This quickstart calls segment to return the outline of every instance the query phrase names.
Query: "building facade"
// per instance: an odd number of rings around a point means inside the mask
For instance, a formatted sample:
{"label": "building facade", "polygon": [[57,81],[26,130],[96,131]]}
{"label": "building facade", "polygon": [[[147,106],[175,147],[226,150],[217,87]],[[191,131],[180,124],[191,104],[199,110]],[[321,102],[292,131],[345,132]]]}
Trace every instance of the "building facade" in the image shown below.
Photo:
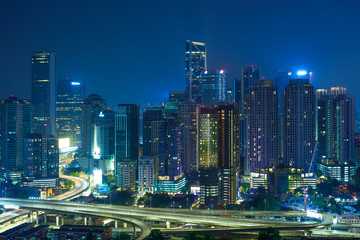
{"label": "building facade", "polygon": [[34,128],[34,132],[44,134],[50,134],[54,135],[56,132],[56,90],[55,67],[55,52],[45,52],[33,52],[31,58],[31,99],[33,110]]}
{"label": "building facade", "polygon": [[57,91],[56,114],[56,123],[57,137],[60,139],[69,139],[70,146],[79,146],[80,148],[81,141],[82,111],[82,107],[84,99],[84,84],[79,81],[75,81],[68,79],[61,80],[57,82]]}

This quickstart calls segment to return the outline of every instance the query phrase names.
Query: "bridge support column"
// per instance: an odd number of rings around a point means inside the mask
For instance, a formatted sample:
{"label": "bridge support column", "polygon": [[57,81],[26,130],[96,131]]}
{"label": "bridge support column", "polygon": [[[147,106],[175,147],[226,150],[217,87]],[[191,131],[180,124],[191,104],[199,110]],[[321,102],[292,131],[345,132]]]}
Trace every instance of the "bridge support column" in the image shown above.
{"label": "bridge support column", "polygon": [[168,228],[172,227],[171,226],[171,222],[167,221],[166,222],[167,229]]}
{"label": "bridge support column", "polygon": [[115,221],[115,228],[118,228],[118,221]]}
{"label": "bridge support column", "polygon": [[64,221],[65,215],[61,215],[61,225],[64,225]]}
{"label": "bridge support column", "polygon": [[304,231],[305,236],[311,236],[312,232],[307,230]]}
{"label": "bridge support column", "polygon": [[89,224],[87,225],[91,225],[92,223],[92,217],[89,217]]}
{"label": "bridge support column", "polygon": [[133,236],[136,236],[136,226],[133,226]]}
{"label": "bridge support column", "polygon": [[73,224],[76,225],[77,221],[77,216],[75,215],[73,220]]}
{"label": "bridge support column", "polygon": [[127,224],[128,223],[124,222],[123,227],[126,228],[127,228]]}
{"label": "bridge support column", "polygon": [[32,224],[33,220],[33,211],[31,210],[29,214],[30,221]]}
{"label": "bridge support column", "polygon": [[88,225],[87,224],[87,217],[84,217],[84,226]]}
{"label": "bridge support column", "polygon": [[56,226],[59,226],[59,215],[56,215]]}
{"label": "bridge support column", "polygon": [[47,212],[44,212],[44,223],[47,224]]}
{"label": "bridge support column", "polygon": [[35,214],[36,214],[35,217],[36,224],[39,225],[39,220],[38,211],[36,211]]}

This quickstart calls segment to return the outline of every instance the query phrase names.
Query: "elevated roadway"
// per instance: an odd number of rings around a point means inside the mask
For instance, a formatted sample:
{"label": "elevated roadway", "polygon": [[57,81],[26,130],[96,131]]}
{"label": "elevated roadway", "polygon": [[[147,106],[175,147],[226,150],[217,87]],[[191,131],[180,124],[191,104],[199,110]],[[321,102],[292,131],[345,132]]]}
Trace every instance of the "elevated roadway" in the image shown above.
{"label": "elevated roadway", "polygon": [[[163,221],[169,223],[173,222],[197,224],[203,226],[209,226],[202,231],[255,231],[270,227],[274,227],[283,230],[298,230],[309,229],[330,224],[332,223],[332,217],[323,215],[321,222],[298,222],[254,219],[249,219],[249,216],[282,216],[303,217],[307,215],[305,212],[281,212],[259,211],[255,212],[251,211],[222,211],[216,210],[212,211],[196,210],[168,209],[157,209],[117,206],[100,204],[84,204],[60,201],[56,201],[8,199],[3,199],[0,199],[0,205],[7,204],[12,204],[20,206],[21,208],[53,212],[59,212],[119,220],[133,224],[141,229],[141,234],[137,239],[142,239],[150,234],[151,228],[145,222],[146,220],[155,221]],[[180,229],[165,230],[174,232],[185,231]],[[199,233],[200,229],[193,229]],[[244,216],[240,219],[238,216]]]}

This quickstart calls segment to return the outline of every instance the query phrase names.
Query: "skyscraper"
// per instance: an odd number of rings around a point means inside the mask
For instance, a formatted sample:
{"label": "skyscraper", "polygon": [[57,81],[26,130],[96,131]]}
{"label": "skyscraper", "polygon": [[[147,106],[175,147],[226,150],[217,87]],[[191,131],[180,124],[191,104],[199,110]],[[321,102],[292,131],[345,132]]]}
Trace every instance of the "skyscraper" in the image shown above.
{"label": "skyscraper", "polygon": [[295,79],[291,79],[289,84],[285,89],[283,98],[284,100],[283,106],[284,120],[284,162],[287,167],[298,169],[304,173],[313,172],[314,167],[313,156],[315,149],[315,100],[314,87],[311,85],[307,76],[302,76],[301,78]]}
{"label": "skyscraper", "polygon": [[102,99],[100,95],[94,94],[90,94],[88,98],[84,100],[84,102],[82,106],[82,116],[81,139],[81,150],[80,152],[83,157],[90,158],[92,157],[91,145],[92,143],[92,137],[93,125],[99,117],[101,111],[105,108],[106,104],[104,99]]}
{"label": "skyscraper", "polygon": [[82,107],[84,99],[84,84],[79,81],[73,81],[67,78],[57,82],[56,122],[57,136],[60,139],[68,138],[71,146],[80,146],[81,143]]}
{"label": "skyscraper", "polygon": [[188,95],[188,99],[191,103],[193,101],[199,103],[201,102],[201,78],[200,80],[201,75],[207,68],[206,47],[205,43],[195,42],[187,40],[186,43],[186,63],[185,67],[186,75],[186,87]]}
{"label": "skyscraper", "polygon": [[135,188],[136,182],[134,182],[137,176],[136,174],[137,168],[136,162],[138,161],[139,153],[139,106],[135,104],[118,104],[115,108],[115,154],[116,176],[118,186],[122,188]]}
{"label": "skyscraper", "polygon": [[47,52],[33,52],[31,58],[31,99],[33,110],[34,128],[34,132],[44,134],[50,134],[54,135],[56,131],[56,91],[55,68],[55,52]]}
{"label": "skyscraper", "polygon": [[223,102],[227,100],[227,71],[222,69],[216,71],[216,101],[219,102]]}
{"label": "skyscraper", "polygon": [[238,147],[239,145],[239,117],[236,109],[234,105],[220,105],[218,108],[219,119],[218,130],[218,166],[220,170],[220,175],[221,179],[220,184],[221,201],[223,204],[235,202],[237,194],[237,174],[239,171],[238,167],[239,151]]}
{"label": "skyscraper", "polygon": [[115,167],[114,158],[115,160],[115,113],[111,108],[106,108],[99,113],[99,117],[95,118],[91,132],[91,154],[94,161],[94,167],[102,170],[106,174],[114,173]]}
{"label": "skyscraper", "polygon": [[43,178],[59,178],[59,154],[58,139],[53,136],[33,133],[26,136],[24,150],[25,173],[28,177]]}
{"label": "skyscraper", "polygon": [[236,99],[240,102],[236,102],[236,103],[239,107],[240,113],[243,114],[244,112],[244,108],[245,98],[250,92],[250,88],[254,86],[254,82],[261,79],[261,73],[260,68],[257,69],[256,70],[252,64],[251,66],[246,68],[242,68],[242,74],[241,76],[240,87],[238,82],[235,86],[237,86],[235,90],[236,91],[235,95],[235,99]]}
{"label": "skyscraper", "polygon": [[246,156],[247,161],[250,166],[250,171],[256,173],[267,173],[269,169],[277,166],[279,154],[279,131],[278,108],[278,100],[277,87],[274,87],[272,80],[261,80],[259,81],[255,81],[255,86],[250,88],[249,98],[247,111],[248,131],[248,144],[249,142],[248,152]]}
{"label": "skyscraper", "polygon": [[220,187],[220,178],[218,164],[218,130],[219,114],[217,108],[200,108],[199,113],[199,163],[200,185],[200,204],[213,207],[213,205],[217,205],[219,203]]}
{"label": "skyscraper", "polygon": [[179,112],[179,117],[183,122],[183,152],[183,170],[189,172],[194,171],[198,171],[198,152],[199,154],[198,147],[198,117],[199,105],[195,103],[181,103],[178,108]]}
{"label": "skyscraper", "polygon": [[11,95],[9,99],[5,99],[1,101],[0,108],[0,122],[1,130],[0,132],[1,136],[0,140],[1,150],[1,168],[3,168],[7,171],[18,171],[23,169],[23,149],[24,139],[26,135],[32,132],[32,122],[31,105],[29,101],[23,100],[18,100],[15,96]]}
{"label": "skyscraper", "polygon": [[153,121],[157,121],[162,120],[163,116],[163,112],[162,109],[148,109],[143,112],[143,155],[147,156],[151,156],[153,155],[151,149],[151,124]]}
{"label": "skyscraper", "polygon": [[157,182],[157,191],[164,192],[174,193],[178,193],[185,185],[185,179],[183,170],[182,165],[182,143],[181,124],[179,120],[174,118],[169,118],[159,121],[152,121],[152,134],[154,141],[152,141],[152,150],[157,160],[155,173],[159,172],[158,173]]}
{"label": "skyscraper", "polygon": [[212,105],[216,104],[217,100],[217,90],[216,92],[217,76],[216,71],[210,70],[205,70],[201,76],[201,104],[207,107],[209,107]]}
{"label": "skyscraper", "polygon": [[274,86],[278,88],[278,94],[279,114],[280,125],[279,130],[279,136],[280,150],[279,154],[282,158],[283,156],[283,148],[284,138],[282,128],[283,130],[283,93],[285,89],[285,87],[289,84],[289,80],[291,75],[291,72],[286,70],[278,70],[276,73],[274,80]]}
{"label": "skyscraper", "polygon": [[[318,104],[317,108],[318,122],[318,139],[320,163],[330,168],[330,163],[339,164],[335,166],[349,170],[347,165],[355,159],[355,123],[354,114],[355,116],[354,98],[346,94],[346,88],[340,87],[332,87],[330,95],[324,94],[318,94],[317,102]],[[342,174],[340,174],[339,180],[348,182],[350,173],[344,170]]]}

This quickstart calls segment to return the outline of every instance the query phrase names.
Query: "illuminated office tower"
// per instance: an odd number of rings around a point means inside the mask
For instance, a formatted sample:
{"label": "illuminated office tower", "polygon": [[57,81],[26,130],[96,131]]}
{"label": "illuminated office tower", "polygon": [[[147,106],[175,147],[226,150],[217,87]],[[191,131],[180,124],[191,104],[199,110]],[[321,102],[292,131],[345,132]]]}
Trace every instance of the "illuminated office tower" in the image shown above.
{"label": "illuminated office tower", "polygon": [[56,131],[56,91],[55,68],[55,52],[47,52],[33,52],[31,58],[31,101],[33,109],[34,129],[34,133],[49,134],[55,135]]}
{"label": "illuminated office tower", "polygon": [[212,105],[216,104],[217,100],[216,84],[217,80],[217,76],[216,71],[209,70],[205,70],[203,74],[201,76],[201,104],[205,106],[205,107],[209,107]]}
{"label": "illuminated office tower", "polygon": [[97,118],[94,119],[94,121],[91,133],[91,154],[94,161],[94,167],[102,170],[106,174],[110,174],[114,173],[115,163],[114,164],[115,152],[115,113],[111,108],[106,108],[100,112]]}
{"label": "illuminated office tower", "polygon": [[25,172],[26,176],[30,177],[39,178],[59,178],[59,155],[58,138],[50,135],[45,135],[34,133],[32,134],[28,134],[25,139],[24,152]]}
{"label": "illuminated office tower", "polygon": [[82,107],[84,99],[84,84],[79,81],[73,81],[67,78],[57,82],[57,91],[56,114],[56,123],[57,137],[60,139],[68,139],[69,143],[69,146],[80,146],[81,142],[81,133]]}
{"label": "illuminated office tower", "polygon": [[178,109],[179,113],[179,117],[183,122],[183,158],[182,156],[183,162],[183,167],[184,171],[190,172],[194,171],[198,171],[198,152],[199,154],[198,147],[198,117],[199,105],[195,103],[181,103]]}
{"label": "illuminated office tower", "polygon": [[207,69],[206,52],[206,47],[205,43],[195,42],[187,40],[186,43],[186,63],[185,67],[186,77],[186,88],[188,95],[188,100],[192,102],[201,103],[201,76],[203,72]]}
{"label": "illuminated office tower", "polygon": [[91,147],[92,137],[93,125],[98,117],[99,119],[100,112],[104,109],[106,105],[105,100],[100,97],[102,96],[95,94],[93,94],[88,96],[88,98],[84,100],[84,102],[82,106],[82,116],[81,139],[81,150],[80,152],[82,157],[89,158],[93,157],[92,156]]}
{"label": "illuminated office tower", "polygon": [[355,133],[354,144],[355,158],[356,170],[359,166],[360,168],[360,133]]}
{"label": "illuminated office tower", "polygon": [[[116,173],[117,183],[119,187],[124,188],[129,188],[129,186],[126,179],[130,179],[132,181],[134,173],[135,179],[137,178],[136,172],[137,168],[136,163],[138,159],[139,155],[139,106],[135,104],[118,104],[115,108],[115,157]],[[134,183],[136,186],[136,182],[130,182],[131,188],[134,188]],[[122,176],[125,174],[132,174],[128,176]],[[133,171],[133,167],[135,167],[135,172]]]}
{"label": "illuminated office tower", "polygon": [[152,156],[153,154],[151,150],[151,124],[153,121],[157,121],[162,120],[163,116],[163,110],[161,109],[148,109],[143,112],[143,155],[148,156]]}
{"label": "illuminated office tower", "polygon": [[227,101],[227,71],[222,69],[216,71],[216,101],[219,102],[223,102]]}
{"label": "illuminated office tower", "polygon": [[32,132],[32,126],[33,122],[32,116],[31,105],[29,101],[23,100],[18,100],[15,96],[11,95],[8,99],[3,99],[0,104],[0,132],[1,136],[0,140],[1,152],[1,168],[5,169],[8,173],[11,171],[18,171],[23,169],[23,149],[24,137],[28,134]]}
{"label": "illuminated office tower", "polygon": [[289,84],[285,89],[283,98],[284,100],[283,104],[284,122],[284,162],[287,167],[297,169],[305,173],[312,173],[314,168],[315,162],[313,161],[313,156],[315,149],[315,100],[314,87],[310,84],[308,75],[299,74],[299,78],[290,80]]}
{"label": "illuminated office tower", "polygon": [[[317,101],[318,105],[317,109],[318,119],[318,134],[319,154],[321,159],[319,164],[328,168],[332,165],[341,169],[341,174],[335,177],[339,180],[347,182],[350,178],[350,163],[355,160],[355,118],[354,120],[355,112],[354,99],[346,93],[346,88],[342,87],[332,87],[330,95],[318,95]],[[328,176],[332,178],[336,176]]]}
{"label": "illuminated office tower", "polygon": [[218,128],[219,116],[217,108],[199,108],[199,162],[200,184],[200,204],[212,207],[219,203],[220,179],[219,171],[218,166]]}
{"label": "illuminated office tower", "polygon": [[277,166],[279,154],[278,147],[279,149],[279,130],[278,107],[278,100],[277,87],[274,87],[272,80],[261,80],[259,81],[255,81],[255,86],[250,89],[250,91],[247,111],[248,131],[248,140],[249,146],[247,155],[247,161],[250,166],[250,171],[253,173],[267,173],[271,169]]}
{"label": "illuminated office tower", "polygon": [[182,143],[181,124],[179,120],[174,118],[170,118],[164,120],[152,122],[152,149],[153,153],[157,159],[155,174],[159,176],[157,176],[157,191],[161,192],[176,193],[180,192],[185,185],[185,179],[184,174],[182,168]]}
{"label": "illuminated office tower", "polygon": [[223,204],[235,202],[237,194],[237,174],[239,171],[238,165],[237,163],[239,159],[239,117],[236,109],[234,105],[220,105],[218,108],[219,119],[218,126],[218,167],[220,170],[220,175],[221,179],[220,184],[221,201]]}

